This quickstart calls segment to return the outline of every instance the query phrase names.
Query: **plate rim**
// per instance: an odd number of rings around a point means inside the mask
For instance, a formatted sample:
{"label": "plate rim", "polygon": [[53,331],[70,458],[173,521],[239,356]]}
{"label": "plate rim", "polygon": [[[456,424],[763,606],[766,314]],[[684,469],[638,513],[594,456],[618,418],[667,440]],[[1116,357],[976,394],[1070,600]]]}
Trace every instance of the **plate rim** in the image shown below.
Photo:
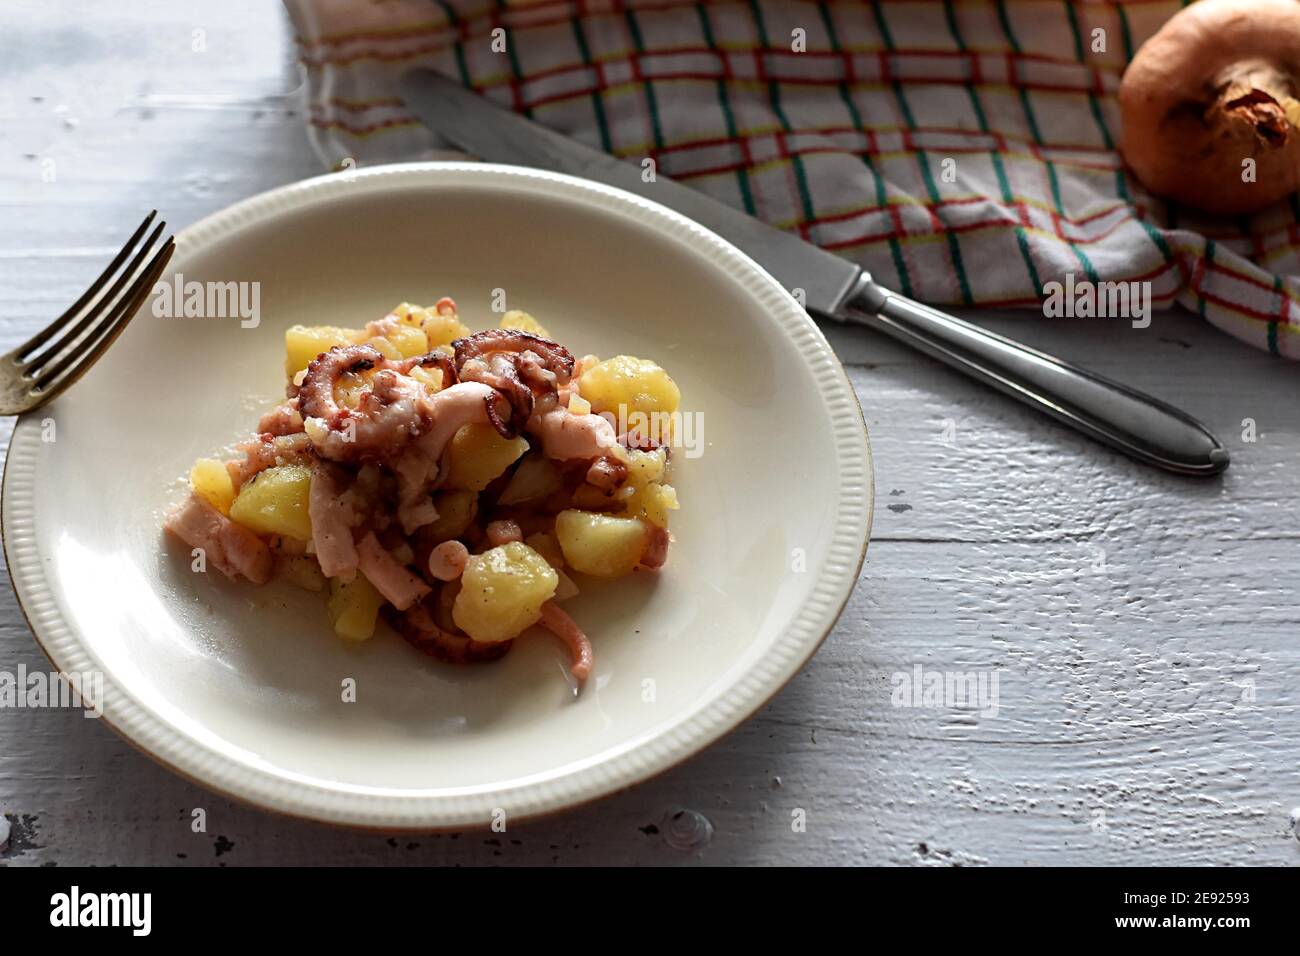
{"label": "plate rim", "polygon": [[[486,826],[500,808],[513,820],[526,820],[583,805],[651,779],[684,762],[733,731],[764,707],[810,660],[834,628],[856,585],[867,552],[874,509],[874,470],[868,432],[856,392],[822,332],[794,298],[770,274],[735,246],[674,210],[614,187],[560,173],[503,164],[434,161],[383,165],[326,174],[267,190],[210,214],[177,233],[177,267],[190,254],[309,202],[418,184],[443,175],[511,182],[563,199],[586,201],[633,216],[642,225],[703,255],[760,300],[812,373],[836,443],[839,502],[822,570],[769,653],[670,726],[631,744],[625,742],[562,773],[557,771],[467,793],[367,792],[292,779],[212,751],[137,702],[105,672],[101,719],[134,748],[189,782],[263,810],[320,823],[387,832]],[[91,662],[81,636],[60,611],[36,546],[33,490],[41,408],[20,417],[14,427],[0,482],[0,538],[17,604],[43,654],[63,673],[83,672]]]}

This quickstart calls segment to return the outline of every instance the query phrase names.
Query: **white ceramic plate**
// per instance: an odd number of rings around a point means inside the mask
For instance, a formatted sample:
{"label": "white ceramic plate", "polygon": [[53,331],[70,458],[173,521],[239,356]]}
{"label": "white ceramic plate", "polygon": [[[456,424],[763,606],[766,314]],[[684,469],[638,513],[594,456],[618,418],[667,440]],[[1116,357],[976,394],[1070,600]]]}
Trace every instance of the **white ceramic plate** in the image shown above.
{"label": "white ceramic plate", "polygon": [[[329,176],[269,191],[184,230],[171,268],[186,280],[260,282],[261,324],[244,329],[236,318],[156,318],[148,305],[102,362],[62,399],[17,423],[4,478],[4,541],[14,584],[37,639],[64,672],[102,671],[104,717],[124,737],[178,772],[206,786],[276,811],[329,822],[390,830],[453,827],[535,815],[586,801],[647,778],[699,751],[754,713],[810,658],[833,624],[857,577],[869,530],[873,496],[868,440],[853,391],[827,343],[793,298],[737,249],[672,211],[598,184],[532,170],[475,164],[412,164]],[[667,569],[587,589],[566,607],[594,638],[596,672],[576,699],[563,676],[565,655],[547,636],[520,640],[502,662],[476,668],[452,668],[420,655],[387,629],[358,649],[333,638],[320,596],[276,584],[259,589],[191,571],[188,551],[159,531],[165,510],[184,495],[188,465],[244,436],[282,392],[283,332],[291,323],[360,325],[403,300],[428,303],[452,294],[471,328],[494,326],[493,290],[504,290],[508,307],[528,309],[577,353],[643,355],[664,364],[682,388],[684,410],[703,416],[705,446],[699,458],[677,457],[674,476],[681,500]],[[356,702],[343,702],[345,680],[356,681]]]}

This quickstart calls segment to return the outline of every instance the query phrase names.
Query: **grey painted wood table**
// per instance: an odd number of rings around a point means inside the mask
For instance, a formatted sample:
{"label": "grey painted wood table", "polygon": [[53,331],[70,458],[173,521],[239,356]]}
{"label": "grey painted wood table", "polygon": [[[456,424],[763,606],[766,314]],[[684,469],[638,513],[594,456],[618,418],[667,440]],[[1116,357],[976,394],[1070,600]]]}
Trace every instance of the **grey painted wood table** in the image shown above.
{"label": "grey painted wood table", "polygon": [[[874,536],[857,590],[825,647],[789,687],[740,730],[681,767],[629,792],[558,817],[492,833],[386,838],[284,820],[226,801],[169,774],[100,725],[71,710],[0,710],[0,805],[10,826],[0,864],[544,863],[1123,864],[1300,864],[1292,813],[1300,798],[1300,369],[1255,352],[1183,314],[1160,316],[1144,331],[1105,321],[980,314],[978,321],[1180,404],[1227,440],[1235,462],[1222,480],[1199,482],[1164,476],[1130,463],[883,339],[851,329],[827,329],[857,388],[875,447],[878,497]],[[0,141],[0,342],[7,348],[59,312],[100,269],[145,208],[158,207],[179,227],[248,194],[321,172],[305,137],[291,37],[274,2],[203,5],[155,2],[129,4],[8,3],[0,14],[3,137]],[[46,666],[4,579],[0,592],[0,671]],[[969,672],[984,678],[983,696],[962,706],[924,694],[928,678]],[[206,809],[206,833],[191,831],[191,811]],[[204,30],[206,53],[192,52],[194,30]]]}

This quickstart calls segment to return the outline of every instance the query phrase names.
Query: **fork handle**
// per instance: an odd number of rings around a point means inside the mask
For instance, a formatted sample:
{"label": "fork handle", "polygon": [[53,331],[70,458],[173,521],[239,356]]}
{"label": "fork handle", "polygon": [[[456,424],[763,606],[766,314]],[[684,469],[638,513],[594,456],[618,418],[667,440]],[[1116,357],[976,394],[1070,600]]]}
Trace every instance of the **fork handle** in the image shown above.
{"label": "fork handle", "polygon": [[1030,348],[891,291],[867,279],[837,318],[871,327],[917,349],[1001,391],[1142,462],[1182,475],[1211,476],[1222,472],[1229,464],[1228,451],[1204,425],[1177,409],[1157,399],[1052,356]]}

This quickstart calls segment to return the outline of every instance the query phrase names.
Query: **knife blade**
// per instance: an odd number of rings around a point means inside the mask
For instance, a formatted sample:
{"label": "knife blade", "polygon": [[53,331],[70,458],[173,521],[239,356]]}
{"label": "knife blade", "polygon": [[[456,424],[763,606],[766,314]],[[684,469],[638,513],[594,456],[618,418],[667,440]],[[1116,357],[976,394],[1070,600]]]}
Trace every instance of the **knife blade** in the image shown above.
{"label": "knife blade", "polygon": [[523,165],[580,177],[613,186],[673,209],[739,247],[800,300],[816,318],[864,325],[897,339],[1142,462],[1183,475],[1208,476],[1224,471],[1230,460],[1225,448],[1204,425],[1174,407],[1141,392],[917,302],[878,285],[863,268],[659,174],[645,176],[645,169],[591,148],[499,106],[435,72],[418,68],[403,75],[398,86],[405,103],[427,126],[456,147],[485,160]]}

